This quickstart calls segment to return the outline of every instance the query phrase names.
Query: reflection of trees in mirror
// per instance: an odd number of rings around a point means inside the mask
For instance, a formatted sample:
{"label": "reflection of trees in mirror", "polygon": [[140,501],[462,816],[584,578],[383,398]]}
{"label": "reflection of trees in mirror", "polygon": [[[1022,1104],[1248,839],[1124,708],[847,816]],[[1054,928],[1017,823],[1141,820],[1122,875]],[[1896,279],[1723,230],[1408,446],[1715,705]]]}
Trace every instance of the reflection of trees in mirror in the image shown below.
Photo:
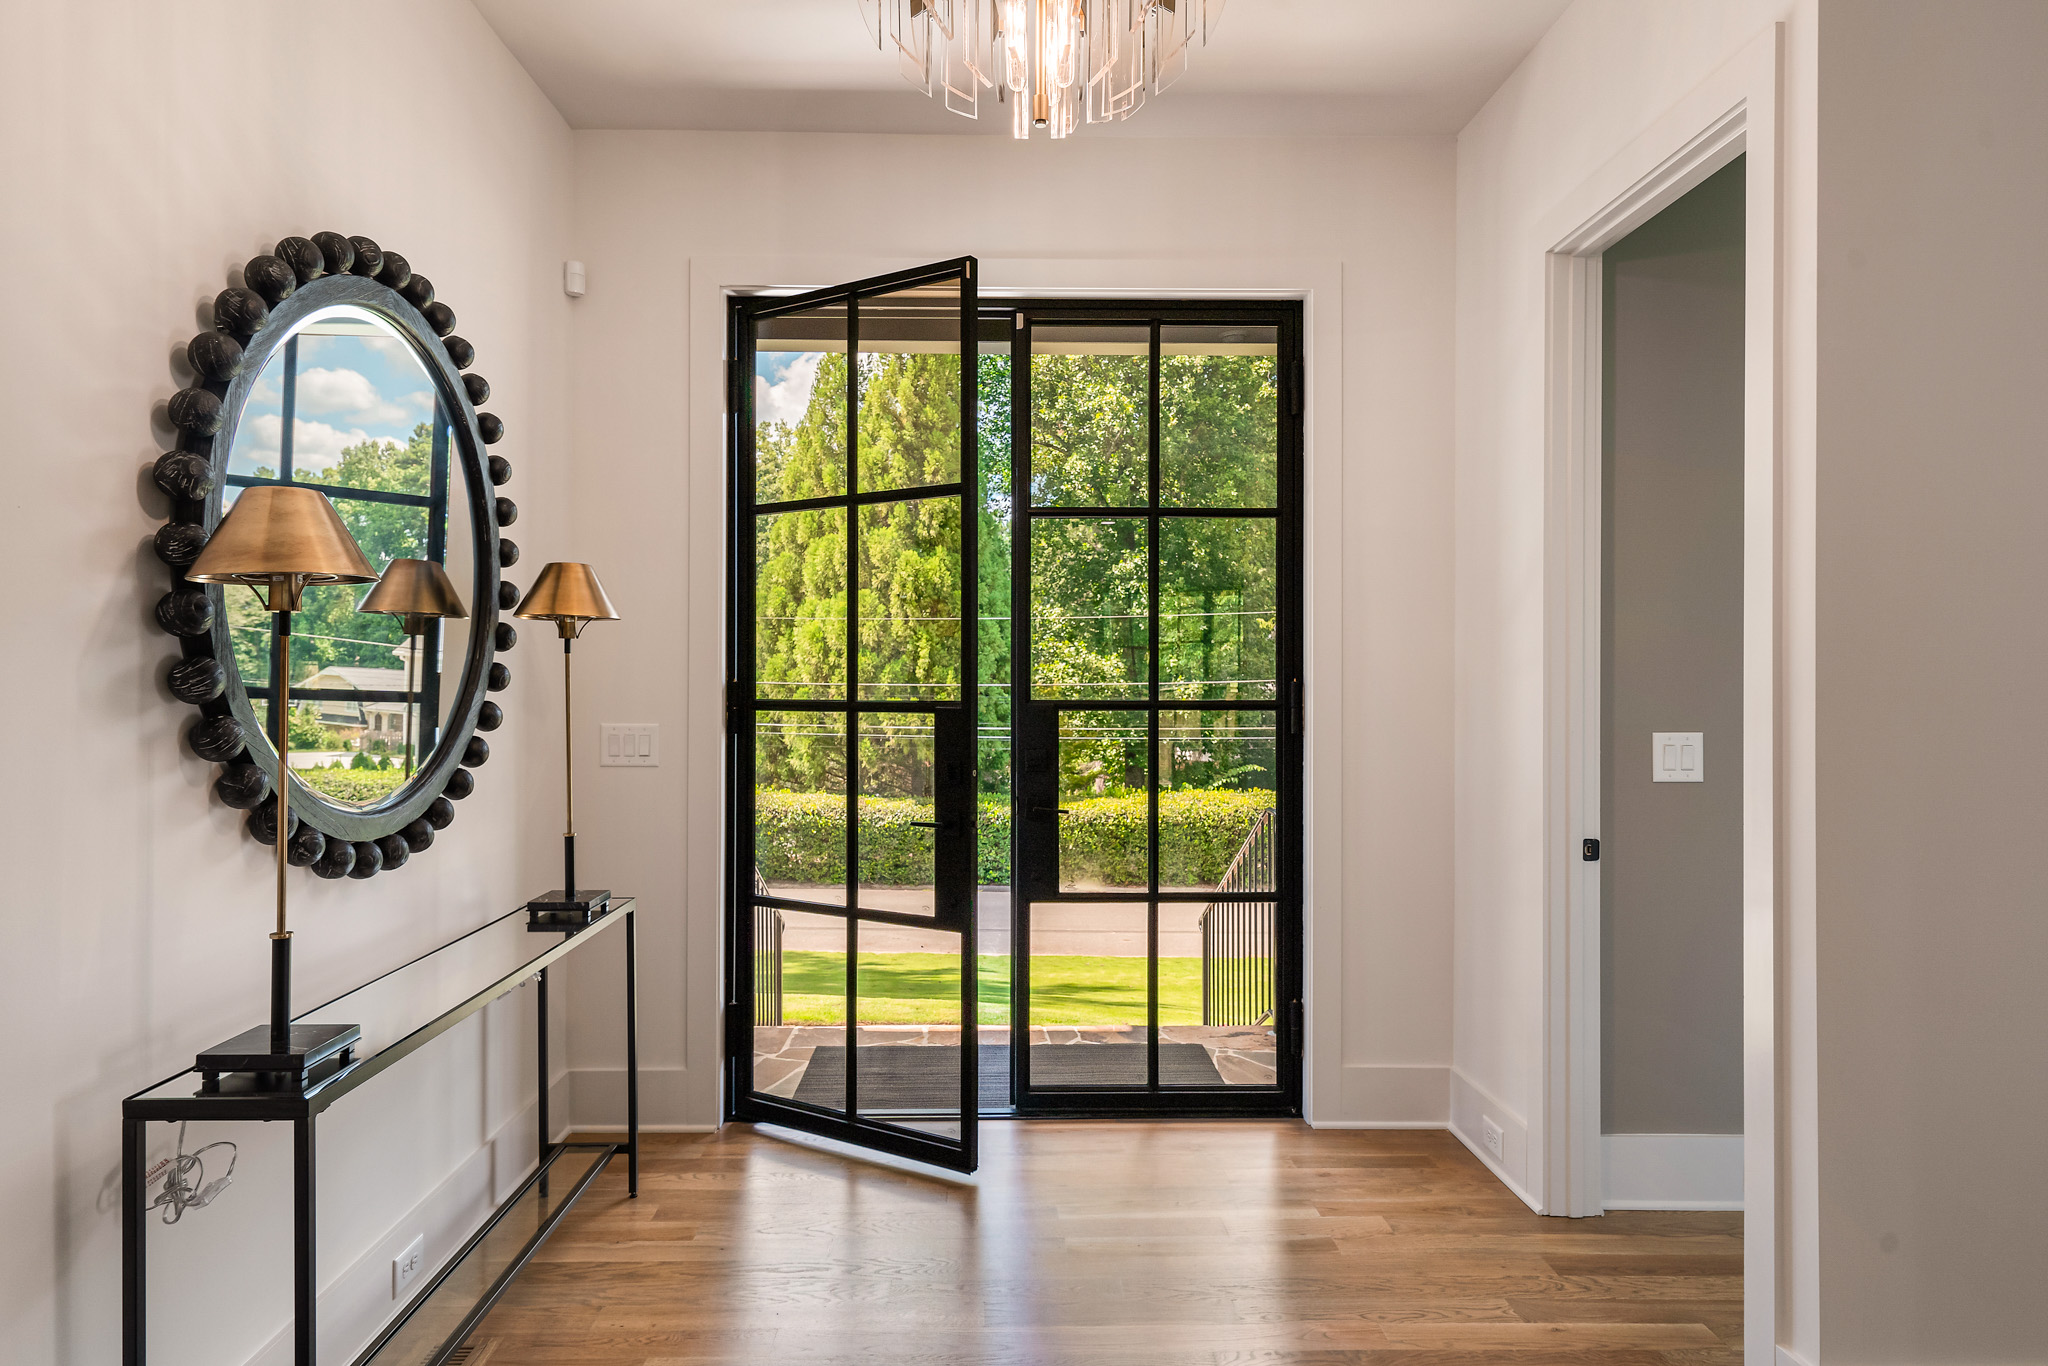
{"label": "reflection of trees in mirror", "polygon": [[[306,591],[303,610],[293,615],[293,685],[332,666],[403,669],[405,636],[397,619],[382,614],[359,614],[355,609],[364,589],[316,586]],[[352,488],[426,495],[431,487],[433,425],[420,422],[406,445],[370,440],[344,449],[337,464],[301,480],[335,490]],[[370,563],[380,569],[395,558],[425,558],[428,550],[429,509],[349,498],[333,498],[336,510]],[[251,591],[225,595],[237,669],[245,682],[268,685],[271,620]],[[253,471],[256,479],[276,479],[276,470],[266,467]]]}

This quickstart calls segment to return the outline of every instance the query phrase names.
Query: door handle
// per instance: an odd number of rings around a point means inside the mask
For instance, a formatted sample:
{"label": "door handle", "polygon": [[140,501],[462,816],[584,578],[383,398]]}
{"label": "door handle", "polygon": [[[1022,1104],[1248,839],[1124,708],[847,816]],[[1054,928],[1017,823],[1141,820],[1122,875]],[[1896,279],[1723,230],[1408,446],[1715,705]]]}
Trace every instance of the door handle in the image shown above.
{"label": "door handle", "polygon": [[1039,805],[1031,808],[1031,814],[1038,816],[1052,816],[1056,817],[1068,813],[1069,808],[1051,807]]}
{"label": "door handle", "polygon": [[907,823],[913,827],[921,828],[938,829],[943,828],[942,823],[933,821],[912,821]]}

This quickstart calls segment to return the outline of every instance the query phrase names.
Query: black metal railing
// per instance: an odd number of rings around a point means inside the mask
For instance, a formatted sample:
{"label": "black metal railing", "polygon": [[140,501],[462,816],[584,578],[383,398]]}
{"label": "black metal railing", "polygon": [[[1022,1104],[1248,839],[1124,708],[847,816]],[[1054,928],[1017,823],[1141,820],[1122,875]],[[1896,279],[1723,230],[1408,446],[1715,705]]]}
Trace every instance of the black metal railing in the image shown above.
{"label": "black metal railing", "polygon": [[[754,991],[754,1024],[758,1026],[779,1025],[783,1022],[782,946],[785,923],[783,911],[757,904],[753,907]],[[757,866],[754,871],[753,890],[757,897],[769,896],[769,889]]]}
{"label": "black metal railing", "polygon": [[[1204,1025],[1258,1025],[1272,1021],[1276,1009],[1274,965],[1276,902],[1212,902],[1201,915],[1203,1016]],[[1215,890],[1236,893],[1276,890],[1274,809],[1261,810]]]}

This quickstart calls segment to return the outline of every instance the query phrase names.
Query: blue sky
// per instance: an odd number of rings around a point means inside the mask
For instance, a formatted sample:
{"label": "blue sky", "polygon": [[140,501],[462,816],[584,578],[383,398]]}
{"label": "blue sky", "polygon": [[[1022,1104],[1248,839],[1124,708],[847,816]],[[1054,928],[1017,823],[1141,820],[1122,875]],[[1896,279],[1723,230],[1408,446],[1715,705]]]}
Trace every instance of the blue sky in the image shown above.
{"label": "blue sky", "polygon": [[755,407],[757,423],[782,422],[793,426],[801,419],[809,403],[822,353],[812,352],[774,352],[756,351]]}
{"label": "blue sky", "polygon": [[[394,335],[320,335],[318,323],[300,337],[293,447],[295,469],[305,474],[332,467],[343,448],[371,439],[406,444],[416,424],[433,419],[434,401],[431,379],[407,343]],[[273,354],[254,387],[237,431],[229,472],[252,475],[259,467],[277,469],[282,429],[283,347]]]}

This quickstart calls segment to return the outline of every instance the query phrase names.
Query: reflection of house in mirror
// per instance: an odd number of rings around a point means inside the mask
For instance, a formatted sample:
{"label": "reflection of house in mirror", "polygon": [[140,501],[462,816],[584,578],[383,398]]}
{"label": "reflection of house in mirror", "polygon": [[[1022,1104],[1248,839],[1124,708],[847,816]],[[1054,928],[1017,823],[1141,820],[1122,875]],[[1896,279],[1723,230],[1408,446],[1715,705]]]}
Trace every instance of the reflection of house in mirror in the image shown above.
{"label": "reflection of house in mirror", "polygon": [[294,686],[303,692],[355,693],[367,696],[323,696],[317,702],[319,723],[337,733],[351,750],[404,752],[407,703],[394,699],[406,694],[408,681],[404,660],[406,646],[392,646],[391,651],[399,660],[397,667],[383,668],[331,665]]}

